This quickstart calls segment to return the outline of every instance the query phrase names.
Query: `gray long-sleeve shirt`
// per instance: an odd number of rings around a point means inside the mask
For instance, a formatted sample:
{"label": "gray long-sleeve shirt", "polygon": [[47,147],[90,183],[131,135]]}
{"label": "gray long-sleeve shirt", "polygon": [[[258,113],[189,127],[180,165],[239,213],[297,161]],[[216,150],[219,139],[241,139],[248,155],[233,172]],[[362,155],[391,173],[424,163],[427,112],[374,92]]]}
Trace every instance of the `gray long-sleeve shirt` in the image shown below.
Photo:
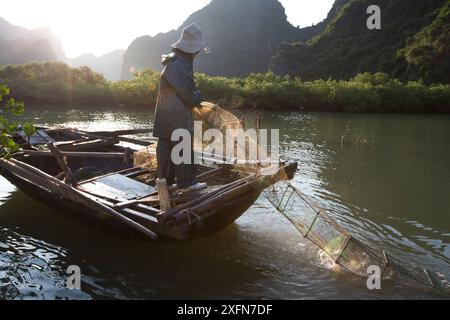
{"label": "gray long-sleeve shirt", "polygon": [[193,62],[189,55],[177,52],[164,57],[163,63],[165,67],[161,75],[161,79],[157,104],[155,112],[154,127],[153,136],[164,139],[170,139],[174,130],[181,128],[188,130],[193,134],[194,124],[192,110],[193,107],[200,105],[202,99],[200,93],[195,86],[193,70]]}

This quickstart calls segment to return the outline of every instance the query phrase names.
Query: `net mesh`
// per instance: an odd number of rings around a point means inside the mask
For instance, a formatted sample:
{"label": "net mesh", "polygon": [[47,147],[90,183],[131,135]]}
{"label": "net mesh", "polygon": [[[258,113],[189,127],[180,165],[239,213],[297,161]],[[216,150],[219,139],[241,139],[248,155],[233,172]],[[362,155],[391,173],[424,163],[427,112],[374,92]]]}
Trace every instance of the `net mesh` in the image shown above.
{"label": "net mesh", "polygon": [[[319,207],[297,188],[288,181],[287,175],[279,172],[278,176],[283,179],[270,189],[265,190],[263,194],[274,207],[291,222],[300,233],[332,258],[334,262],[355,275],[367,277],[369,267],[376,266],[381,270],[383,278],[424,289],[433,289],[450,296],[450,283],[442,274],[426,269],[414,266],[398,259],[385,252],[373,249],[355,238],[345,230],[328,215],[325,210]],[[207,154],[210,142],[204,140],[205,134],[210,128],[220,131],[223,135],[223,140],[215,141],[225,149],[232,147],[234,157],[240,152],[246,155],[245,163],[241,164],[234,159],[223,155],[222,163],[228,163],[236,171],[243,175],[255,173],[259,170],[273,166],[274,162],[272,158],[260,156],[269,154],[257,139],[247,135],[246,140],[238,139],[238,134],[244,129],[240,120],[234,115],[211,103],[204,102],[201,106],[193,109],[194,120],[202,122],[202,136],[194,141],[194,147],[204,160],[215,155]],[[135,165],[146,166],[152,169],[156,168],[155,146],[151,146],[135,153]],[[259,145],[256,155],[248,150],[251,143]],[[216,155],[213,160],[220,163]]]}
{"label": "net mesh", "polygon": [[358,276],[367,277],[369,268],[373,266],[379,267],[383,279],[397,280],[396,282],[422,289],[432,289],[450,296],[450,284],[442,274],[426,269],[414,266],[398,259],[383,251],[378,251],[364,244],[355,238],[329,217],[325,211],[313,203],[297,188],[287,181],[280,181],[272,190],[266,190],[263,194],[275,208],[293,224],[301,234],[325,252],[340,266]]}
{"label": "net mesh", "polygon": [[[196,135],[194,141],[194,147],[198,152],[199,156],[203,157],[205,163],[225,164],[232,166],[234,170],[244,175],[254,173],[265,170],[275,170],[279,163],[277,154],[260,143],[261,134],[258,128],[247,130],[244,127],[240,119],[233,114],[212,103],[202,101],[202,105],[193,109],[194,121],[202,122],[202,136]],[[212,129],[221,133],[220,138],[216,136],[213,138],[207,133]]]}
{"label": "net mesh", "polygon": [[157,168],[156,145],[150,145],[136,152],[134,152],[133,156],[134,166],[137,167],[141,167],[146,168],[151,171],[153,171],[157,169]]}
{"label": "net mesh", "polygon": [[212,103],[208,102],[202,102],[200,107],[193,108],[194,121],[201,121],[205,130],[210,129],[217,129],[223,131],[231,129],[237,130],[243,128],[241,121],[233,114],[227,111]]}

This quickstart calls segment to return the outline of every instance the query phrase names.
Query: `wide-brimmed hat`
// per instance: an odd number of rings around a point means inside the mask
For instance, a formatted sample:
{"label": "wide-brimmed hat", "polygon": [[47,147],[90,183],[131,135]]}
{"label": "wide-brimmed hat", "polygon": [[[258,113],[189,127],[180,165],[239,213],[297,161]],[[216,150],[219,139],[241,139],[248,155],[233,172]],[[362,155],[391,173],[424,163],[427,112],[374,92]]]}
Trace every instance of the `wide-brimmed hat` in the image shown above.
{"label": "wide-brimmed hat", "polygon": [[208,52],[211,50],[203,40],[203,34],[201,29],[194,23],[184,28],[181,38],[177,42],[172,45],[173,48],[176,48],[184,52],[193,54],[202,51]]}

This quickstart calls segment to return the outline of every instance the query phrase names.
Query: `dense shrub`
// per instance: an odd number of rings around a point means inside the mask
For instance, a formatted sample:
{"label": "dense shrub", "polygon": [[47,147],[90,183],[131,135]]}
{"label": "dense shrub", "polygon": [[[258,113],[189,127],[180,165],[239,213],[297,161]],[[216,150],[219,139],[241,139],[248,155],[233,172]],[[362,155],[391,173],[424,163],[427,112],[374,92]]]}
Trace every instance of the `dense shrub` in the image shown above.
{"label": "dense shrub", "polygon": [[[197,85],[204,98],[228,108],[245,108],[273,110],[324,111],[352,112],[450,112],[450,85],[426,85],[420,81],[404,83],[383,73],[362,73],[347,81],[330,79],[326,80],[304,81],[297,77],[279,76],[269,72],[265,74],[252,74],[245,78],[210,77],[204,74],[196,74]],[[108,82],[100,75],[85,67],[74,69],[62,63],[32,63],[24,65],[0,67],[0,81],[11,87],[14,97],[31,105],[37,104],[60,107],[102,107],[109,108],[118,106],[130,108],[149,108],[155,106],[157,97],[160,74],[149,69],[138,73],[133,80],[113,82]]]}
{"label": "dense shrub", "polygon": [[110,82],[110,87],[114,95],[115,104],[120,106],[129,107],[133,107],[154,106],[156,103],[160,74],[150,70],[146,70],[136,74],[134,80],[129,80],[114,82]]}
{"label": "dense shrub", "polygon": [[59,106],[68,106],[72,107],[85,106],[100,106],[114,103],[114,96],[109,84],[102,75],[94,72],[87,67],[75,68],[71,68],[64,63],[52,62],[38,62],[20,65],[8,65],[0,67],[0,82],[8,85],[16,98],[32,105]]}
{"label": "dense shrub", "polygon": [[198,74],[198,85],[205,98],[219,102],[226,106],[237,108],[251,108],[277,110],[335,111],[342,112],[450,112],[450,85],[425,85],[421,82],[413,82],[403,83],[397,80],[389,78],[387,74],[379,73],[372,74],[368,73],[360,74],[348,81],[327,79],[305,82],[298,78],[291,78],[287,76],[278,76],[272,73],[265,74],[254,74],[242,80],[233,78],[213,77]]}
{"label": "dense shrub", "polygon": [[[19,150],[19,145],[14,141],[13,136],[22,130],[28,138],[34,134],[36,129],[31,123],[19,123],[18,118],[24,113],[24,103],[15,101],[12,97],[0,103],[0,158],[8,158],[13,153]],[[8,87],[0,84],[0,102],[11,93]]]}

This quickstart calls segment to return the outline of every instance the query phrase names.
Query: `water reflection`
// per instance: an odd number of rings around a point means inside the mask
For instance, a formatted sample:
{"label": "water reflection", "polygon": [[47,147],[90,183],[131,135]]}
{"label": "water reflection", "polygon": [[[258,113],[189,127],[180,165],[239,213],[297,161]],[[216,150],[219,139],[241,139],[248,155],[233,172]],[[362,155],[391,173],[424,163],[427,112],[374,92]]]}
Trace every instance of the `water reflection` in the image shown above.
{"label": "water reflection", "polygon": [[[293,160],[300,159],[300,173],[296,179],[297,185],[329,211],[332,216],[360,239],[372,246],[393,252],[408,261],[439,270],[449,275],[449,237],[450,221],[447,217],[447,212],[450,207],[450,172],[446,168],[450,162],[450,152],[445,146],[450,136],[450,120],[449,116],[385,115],[355,115],[339,114],[297,115],[287,114],[283,116],[273,114],[266,117],[266,126],[275,127],[291,119],[294,123],[288,128],[283,129],[285,156]],[[415,224],[416,229],[412,229],[410,221],[414,219],[421,222]],[[342,144],[342,135],[346,136]]]}
{"label": "water reflection", "polygon": [[[0,279],[0,289],[0,297],[37,298],[210,298],[281,298],[288,299],[413,298],[436,297],[430,294],[402,288],[398,284],[386,283],[381,292],[369,292],[363,280],[341,272],[332,272],[334,265],[305,240],[261,198],[249,212],[235,224],[220,233],[208,238],[181,244],[157,244],[117,239],[73,222],[24,195],[0,177],[0,223],[3,227],[0,240]],[[450,157],[446,144],[450,136],[449,117],[418,116],[267,113],[263,115],[263,127],[281,129],[282,157],[300,162],[299,172],[295,180],[296,185],[313,198],[346,228],[368,244],[396,253],[403,258],[448,274],[450,222],[445,216],[450,207],[448,165]],[[45,125],[61,125],[93,130],[111,130],[135,127],[151,127],[151,112],[92,112],[75,110],[65,114],[47,111],[28,114],[28,118]],[[72,295],[64,290],[65,269],[70,263],[81,266],[83,292]],[[16,268],[21,271],[13,274],[9,268]]]}
{"label": "water reflection", "polygon": [[90,299],[89,295],[83,292],[75,290],[67,290],[64,274],[64,263],[67,257],[67,251],[63,248],[52,245],[36,239],[21,235],[8,229],[0,228],[0,297],[4,299]]}

